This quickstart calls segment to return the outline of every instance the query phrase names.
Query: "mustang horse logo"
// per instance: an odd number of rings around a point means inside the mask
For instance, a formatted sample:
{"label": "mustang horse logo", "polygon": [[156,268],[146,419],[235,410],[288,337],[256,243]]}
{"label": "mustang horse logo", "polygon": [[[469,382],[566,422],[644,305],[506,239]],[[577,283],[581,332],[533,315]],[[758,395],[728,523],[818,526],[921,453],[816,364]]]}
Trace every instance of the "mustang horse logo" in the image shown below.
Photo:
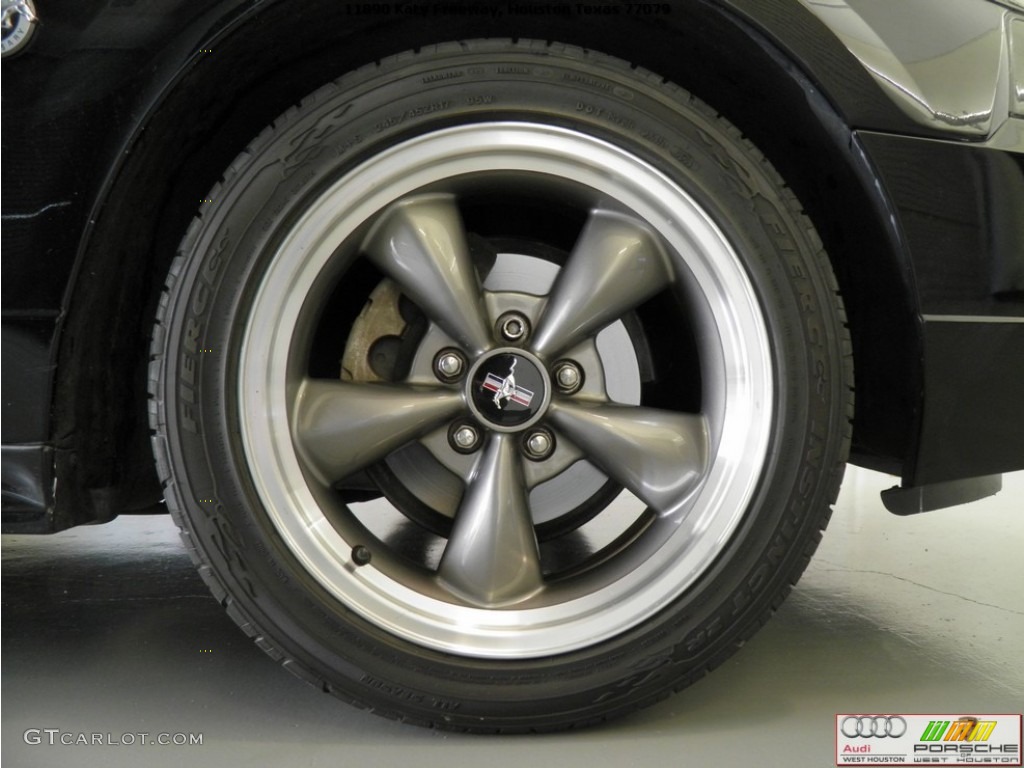
{"label": "mustang horse logo", "polygon": [[508,375],[503,379],[489,372],[481,386],[485,389],[494,393],[493,402],[498,409],[503,409],[502,400],[505,400],[505,406],[509,402],[513,402],[523,406],[529,406],[535,393],[522,387],[517,386],[514,373],[518,358],[513,358]]}

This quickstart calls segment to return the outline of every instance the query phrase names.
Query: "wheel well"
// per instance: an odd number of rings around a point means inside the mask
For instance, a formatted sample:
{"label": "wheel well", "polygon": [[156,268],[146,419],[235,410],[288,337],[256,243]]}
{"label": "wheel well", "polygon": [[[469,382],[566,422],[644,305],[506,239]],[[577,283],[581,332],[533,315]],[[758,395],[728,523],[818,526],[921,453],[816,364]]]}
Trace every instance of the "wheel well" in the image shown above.
{"label": "wheel well", "polygon": [[893,232],[887,231],[888,212],[874,194],[869,169],[843,119],[798,68],[742,19],[720,7],[695,0],[674,5],[668,22],[618,15],[588,17],[524,15],[500,19],[461,15],[433,23],[417,18],[347,16],[346,3],[312,2],[300,17],[280,4],[269,4],[203,44],[214,53],[194,59],[136,131],[83,252],[61,343],[54,411],[58,474],[65,492],[56,498],[59,527],[106,518],[160,499],[148,443],[146,380],[150,329],[164,280],[177,245],[199,206],[229,164],[269,122],[318,86],[370,61],[431,43],[475,37],[545,38],[603,51],[655,72],[693,92],[731,120],[762,149],[803,202],[829,250],[847,306],[855,349],[858,388],[854,451],[862,462],[897,471],[907,448],[916,385],[914,312]]}

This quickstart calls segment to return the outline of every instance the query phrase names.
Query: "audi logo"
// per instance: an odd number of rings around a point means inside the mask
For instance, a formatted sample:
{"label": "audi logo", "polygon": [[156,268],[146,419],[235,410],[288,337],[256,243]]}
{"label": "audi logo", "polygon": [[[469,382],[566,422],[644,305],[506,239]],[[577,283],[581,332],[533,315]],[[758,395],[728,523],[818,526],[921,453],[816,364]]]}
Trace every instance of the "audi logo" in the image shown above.
{"label": "audi logo", "polygon": [[867,716],[849,716],[843,719],[840,730],[843,735],[849,738],[900,738],[907,732],[907,723],[903,717],[895,716],[865,715]]}

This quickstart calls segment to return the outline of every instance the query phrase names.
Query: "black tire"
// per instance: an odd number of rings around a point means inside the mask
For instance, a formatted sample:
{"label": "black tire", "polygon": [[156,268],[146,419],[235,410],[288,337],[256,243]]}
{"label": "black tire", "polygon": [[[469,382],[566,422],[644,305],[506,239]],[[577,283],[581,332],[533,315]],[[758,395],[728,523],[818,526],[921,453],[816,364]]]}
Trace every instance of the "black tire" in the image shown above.
{"label": "black tire", "polygon": [[[631,712],[691,683],[731,655],[777,608],[810,560],[838,492],[851,434],[853,361],[835,280],[814,229],[772,166],[726,120],[678,87],[605,55],[537,41],[469,41],[400,54],[329,83],[279,118],[229,167],[188,231],[168,276],[153,335],[150,377],[154,450],[167,501],[203,578],[234,620],[273,658],[320,689],[386,716],[446,728],[497,732],[561,729]],[[513,282],[489,289],[488,308],[466,309],[436,295],[434,263],[447,257],[410,233],[437,226],[443,237],[468,230],[459,281],[491,281],[498,258]],[[511,360],[540,377],[521,413],[499,398],[467,406],[489,372],[504,386]],[[461,372],[425,385],[424,354],[455,347]],[[552,494],[571,498],[553,513],[525,495],[530,472],[550,473]],[[560,391],[545,372],[571,353],[584,376],[583,389]],[[512,307],[532,325],[525,339],[503,339],[492,314]],[[673,538],[667,523],[694,519],[713,525],[719,540]],[[537,266],[557,276],[548,302],[527,298]],[[468,460],[445,454],[444,435],[467,423]],[[396,512],[394,529],[383,533],[361,511],[365,502]],[[575,444],[589,460],[589,476],[561,482]],[[612,535],[583,556],[575,550],[602,519]],[[636,257],[627,268],[600,247],[615,238]],[[625,404],[610,389],[618,367],[628,368]],[[546,430],[532,445],[550,459],[519,458],[527,436]],[[618,339],[598,352],[592,337],[611,323]],[[575,332],[551,318],[562,310],[589,323]],[[539,551],[531,543],[530,521],[547,531]],[[416,422],[394,415],[396,403],[422,414]],[[461,284],[441,284],[456,298],[475,295]],[[476,540],[459,515],[484,521]],[[465,640],[448,623],[448,608],[465,625]],[[411,237],[419,250],[411,268],[403,260]],[[444,491],[461,471],[467,491]],[[388,445],[378,451],[364,435],[371,433]],[[493,337],[480,343],[477,319]],[[478,548],[501,542],[486,559]],[[605,269],[613,288],[593,275]]]}

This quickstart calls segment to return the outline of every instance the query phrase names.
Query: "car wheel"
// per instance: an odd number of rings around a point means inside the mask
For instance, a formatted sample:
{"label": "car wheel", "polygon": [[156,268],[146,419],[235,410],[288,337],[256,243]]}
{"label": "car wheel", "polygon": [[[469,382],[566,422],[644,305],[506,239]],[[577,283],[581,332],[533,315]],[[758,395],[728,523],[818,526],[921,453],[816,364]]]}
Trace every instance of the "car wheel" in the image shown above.
{"label": "car wheel", "polygon": [[390,717],[465,730],[506,731],[567,728],[638,709],[701,677],[739,647],[771,615],[807,564],[838,491],[850,435],[852,363],[837,286],[814,230],[776,172],[733,126],[686,92],[620,60],[563,45],[489,40],[435,46],[385,59],[318,90],[267,128],[229,168],[186,235],[169,275],[154,333],[151,387],[155,452],[167,502],[208,585],[243,629],[287,668],[326,691]]}

